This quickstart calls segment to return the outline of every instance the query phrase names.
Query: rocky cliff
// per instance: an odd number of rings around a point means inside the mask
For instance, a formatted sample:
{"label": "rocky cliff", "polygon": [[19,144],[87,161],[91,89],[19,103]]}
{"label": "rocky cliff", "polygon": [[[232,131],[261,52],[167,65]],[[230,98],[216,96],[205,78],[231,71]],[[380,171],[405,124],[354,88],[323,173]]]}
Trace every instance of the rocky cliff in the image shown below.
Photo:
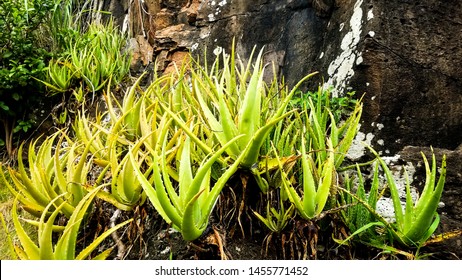
{"label": "rocky cliff", "polygon": [[441,147],[454,150],[461,143],[462,125],[462,72],[458,71],[462,61],[462,3],[457,0],[442,1],[430,0],[419,1],[335,0],[282,0],[278,1],[260,0],[251,1],[243,0],[105,0],[104,7],[113,13],[132,39],[132,46],[136,49],[139,66],[145,66],[157,60],[159,70],[163,70],[183,59],[189,50],[200,54],[206,47],[210,56],[221,48],[229,49],[232,39],[236,38],[238,52],[244,57],[248,56],[254,46],[267,48],[266,59],[276,62],[279,72],[284,75],[288,84],[292,84],[306,74],[315,71],[321,72],[318,82],[323,78],[340,95],[349,90],[356,90],[358,97],[364,94],[365,110],[362,128],[379,150],[381,145],[385,154],[398,152],[406,145]]}

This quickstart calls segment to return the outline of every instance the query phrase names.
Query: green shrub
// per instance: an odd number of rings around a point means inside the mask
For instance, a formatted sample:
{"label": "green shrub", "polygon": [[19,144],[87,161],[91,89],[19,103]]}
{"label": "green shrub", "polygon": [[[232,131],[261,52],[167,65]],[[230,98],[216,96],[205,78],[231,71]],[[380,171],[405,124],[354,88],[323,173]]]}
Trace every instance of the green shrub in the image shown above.
{"label": "green shrub", "polygon": [[40,26],[47,21],[50,9],[52,8],[53,0],[28,0],[24,1],[14,0],[0,2],[0,41],[0,119],[4,126],[3,137],[0,133],[0,139],[5,139],[2,142],[6,145],[8,152],[11,153],[12,147],[12,138],[13,130],[17,125],[17,121],[23,120],[21,124],[28,123],[26,126],[22,125],[17,131],[21,129],[25,131],[30,127],[31,121],[25,114],[28,109],[38,101],[42,96],[38,93],[43,87],[34,78],[44,78],[44,70],[50,55],[46,48],[39,44],[40,30]]}
{"label": "green shrub", "polygon": [[299,92],[295,94],[290,103],[292,107],[299,108],[308,108],[310,105],[310,98],[314,104],[320,104],[324,108],[328,108],[334,117],[335,122],[338,122],[348,116],[353,112],[356,107],[358,100],[354,99],[355,92],[348,92],[343,96],[339,97],[333,96],[330,88],[319,87],[318,91],[310,92],[312,91],[303,92]]}
{"label": "green shrub", "polygon": [[117,30],[112,21],[110,21],[104,25],[91,23],[86,31],[80,33],[72,39],[68,39],[68,45],[64,46],[63,52],[59,54],[49,62],[47,69],[47,78],[43,82],[52,95],[71,91],[78,102],[82,103],[86,94],[90,93],[94,94],[104,88],[108,83],[114,85],[119,83],[129,73],[130,59],[130,54],[122,52],[126,38]]}
{"label": "green shrub", "polygon": [[[103,13],[105,12],[88,10],[89,1],[61,0],[9,0],[0,2],[0,28],[4,31],[0,35],[0,100],[0,120],[4,128],[0,133],[0,147],[5,146],[9,155],[13,154],[13,139],[15,134],[23,133],[33,128],[36,117],[32,114],[31,109],[49,96],[68,94],[80,104],[84,102],[87,94],[92,92],[92,97],[105,86],[118,84],[129,73],[130,55],[122,51],[126,39],[110,19],[104,24],[88,21],[87,13]],[[66,121],[60,120],[56,124],[62,124]]]}
{"label": "green shrub", "polygon": [[[2,31],[0,34],[0,58],[0,95],[3,105],[1,108],[4,112],[7,105],[11,109],[14,102],[8,105],[8,101],[20,101],[25,94],[30,94],[31,86],[36,86],[36,82],[32,77],[36,76],[40,77],[46,65],[46,61],[49,55],[46,49],[37,45],[39,33],[37,28],[46,21],[54,0],[42,0],[28,1],[11,0],[0,2],[0,27]],[[9,114],[15,113],[10,111]],[[12,98],[8,100],[7,97]]]}
{"label": "green shrub", "polygon": [[[77,205],[74,211],[64,227],[63,226],[55,225],[55,221],[60,212],[61,204],[48,216],[48,211],[58,199],[58,197],[51,201],[41,216],[39,221],[31,220],[25,220],[38,226],[37,235],[37,245],[26,232],[20,222],[18,218],[16,200],[13,206],[12,213],[13,221],[20,243],[19,245],[15,245],[14,249],[19,259],[26,260],[82,260],[90,258],[91,254],[109,235],[134,220],[130,219],[117,225],[107,230],[96,238],[88,245],[78,253],[77,250],[78,234],[81,229],[81,225],[92,204],[98,190],[97,188],[84,197]],[[112,251],[113,247],[104,251],[93,258],[95,260],[106,259]],[[57,240],[53,236],[54,231],[62,232]]]}

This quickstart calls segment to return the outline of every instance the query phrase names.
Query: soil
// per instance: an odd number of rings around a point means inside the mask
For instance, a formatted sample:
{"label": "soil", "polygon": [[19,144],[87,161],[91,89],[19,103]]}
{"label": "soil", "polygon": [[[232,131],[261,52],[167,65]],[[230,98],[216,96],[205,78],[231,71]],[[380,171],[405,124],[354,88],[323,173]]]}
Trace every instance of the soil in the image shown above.
{"label": "soil", "polygon": [[[198,240],[191,242],[184,241],[179,233],[170,228],[160,220],[154,220],[150,229],[146,229],[142,235],[136,236],[135,240],[124,242],[131,243],[126,249],[123,259],[138,260],[218,260],[223,259],[246,260],[307,259],[341,260],[346,259],[406,259],[408,256],[392,254],[384,254],[379,250],[359,244],[354,247],[340,246],[327,240],[331,238],[325,235],[318,237],[324,242],[316,244],[316,254],[304,254],[302,245],[298,246],[293,244],[292,248],[287,242],[285,253],[282,248],[281,236],[272,236],[271,241],[263,234],[248,236],[227,236],[223,229],[217,230],[218,225],[211,226],[211,230]],[[454,243],[460,244],[460,240],[448,240],[426,246],[419,252],[421,256],[428,254],[425,258],[432,259],[461,259],[462,253],[453,251]],[[219,248],[214,230],[219,232],[223,246],[223,252]],[[116,259],[116,249],[112,257]],[[114,245],[111,241],[109,245]]]}

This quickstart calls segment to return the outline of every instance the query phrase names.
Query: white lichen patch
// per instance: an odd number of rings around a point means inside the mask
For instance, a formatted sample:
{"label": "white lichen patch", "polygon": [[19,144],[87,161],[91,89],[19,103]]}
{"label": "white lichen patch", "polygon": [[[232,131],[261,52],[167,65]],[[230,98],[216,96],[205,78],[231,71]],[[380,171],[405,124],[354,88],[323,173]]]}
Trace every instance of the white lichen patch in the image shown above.
{"label": "white lichen patch", "polygon": [[396,162],[400,159],[400,155],[396,154],[398,155],[386,157],[382,157],[382,158],[388,166],[389,165],[390,165]]}
{"label": "white lichen patch", "polygon": [[373,9],[370,9],[367,14],[367,21],[369,21],[374,18]]}
{"label": "white lichen patch", "polygon": [[373,31],[369,31],[368,34],[370,37],[374,37],[375,36],[375,32]]}
{"label": "white lichen patch", "polygon": [[204,39],[205,39],[209,37],[211,33],[210,28],[202,28],[199,35],[199,38],[203,40]]}
{"label": "white lichen patch", "polygon": [[128,14],[124,17],[124,18],[122,26],[122,32],[123,34],[127,34],[129,29],[130,23],[130,18]]}
{"label": "white lichen patch", "polygon": [[212,12],[211,14],[208,14],[208,20],[211,21],[215,21],[215,16]]}
{"label": "white lichen patch", "polygon": [[223,0],[218,2],[216,1],[212,1],[208,2],[208,4],[212,9],[212,11],[209,15],[208,13],[208,18],[209,22],[216,21],[217,18],[216,17],[222,12],[221,8],[225,6],[228,2],[227,0]]}
{"label": "white lichen patch", "polygon": [[165,249],[160,252],[161,255],[165,255],[170,253],[170,249],[171,250],[169,246],[168,245]]}
{"label": "white lichen patch", "polygon": [[[395,213],[393,205],[392,199],[387,197],[382,197],[377,201],[376,208],[376,212],[382,216],[387,222],[391,223],[395,222]],[[404,208],[405,204],[402,204],[403,209]]]}
{"label": "white lichen patch", "polygon": [[363,144],[371,145],[371,142],[374,137],[375,136],[371,133],[364,134],[363,132],[358,132],[349,149],[346,155],[347,158],[354,161],[359,159],[366,154],[366,146]]}
{"label": "white lichen patch", "polygon": [[[329,65],[328,70],[329,79],[326,84],[326,86],[334,86],[333,95],[335,97],[346,88],[346,85],[354,74],[353,67],[359,56],[356,52],[357,46],[359,42],[362,29],[363,17],[363,11],[361,6],[364,0],[359,0],[355,3],[352,16],[349,23],[350,27],[350,31],[343,37],[340,47],[343,52]],[[340,28],[340,32],[343,28],[341,23]]]}
{"label": "white lichen patch", "polygon": [[195,43],[191,46],[190,50],[193,51],[194,51],[198,48],[199,44],[200,43]]}
{"label": "white lichen patch", "polygon": [[223,48],[219,46],[217,46],[213,51],[214,55],[217,56],[221,54],[223,50]]}

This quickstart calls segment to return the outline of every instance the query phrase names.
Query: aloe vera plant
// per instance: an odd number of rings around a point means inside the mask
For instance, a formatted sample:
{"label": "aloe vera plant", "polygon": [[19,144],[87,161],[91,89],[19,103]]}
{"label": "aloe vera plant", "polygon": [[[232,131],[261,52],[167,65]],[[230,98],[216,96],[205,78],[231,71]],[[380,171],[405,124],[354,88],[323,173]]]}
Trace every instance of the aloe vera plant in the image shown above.
{"label": "aloe vera plant", "polygon": [[293,216],[295,208],[292,203],[287,210],[284,206],[284,201],[280,198],[279,205],[279,209],[270,206],[270,201],[268,201],[266,209],[266,218],[257,212],[253,211],[254,215],[269,229],[273,232],[278,233],[282,231],[285,228],[289,221]]}
{"label": "aloe vera plant", "polygon": [[112,21],[104,25],[94,23],[90,24],[86,32],[72,42],[68,48],[70,55],[70,60],[77,72],[77,77],[80,78],[87,87],[87,92],[95,92],[100,90],[109,82],[115,83],[120,82],[123,77],[129,72],[129,63],[130,55],[122,53],[122,49],[124,40],[123,36],[116,29]]}
{"label": "aloe vera plant", "polygon": [[[368,193],[366,193],[365,186],[365,182],[358,165],[357,166],[357,185],[354,184],[355,178],[350,178],[346,173],[345,184],[345,188],[340,188],[342,192],[340,194],[339,206],[349,206],[341,211],[342,219],[348,227],[352,234],[351,237],[357,237],[362,241],[369,243],[376,243],[376,240],[380,240],[379,234],[372,228],[375,226],[381,226],[384,219],[377,218],[378,215],[375,211],[378,199],[379,199],[379,174],[378,172],[379,164],[374,164],[373,179],[371,183],[371,187]],[[344,241],[336,240],[339,243],[343,245]]]}
{"label": "aloe vera plant", "polygon": [[409,246],[418,246],[424,243],[433,233],[436,229],[439,223],[439,216],[436,210],[440,201],[445,182],[446,174],[446,157],[443,155],[439,178],[437,181],[437,171],[436,158],[434,154],[432,156],[432,165],[431,170],[427,159],[422,152],[422,155],[425,167],[426,179],[424,188],[419,199],[413,202],[410,192],[410,186],[408,180],[406,183],[406,202],[405,210],[402,208],[397,186],[390,170],[384,160],[380,158],[376,152],[370,148],[370,149],[376,156],[384,172],[390,191],[394,209],[396,222],[393,232],[400,243]]}
{"label": "aloe vera plant", "polygon": [[[55,198],[46,207],[42,214],[38,223],[38,244],[35,244],[25,231],[20,222],[17,212],[17,202],[13,203],[12,216],[14,225],[20,242],[20,246],[16,245],[15,250],[19,258],[25,260],[80,260],[87,259],[90,255],[106,237],[120,228],[131,222],[132,219],[126,221],[111,228],[96,238],[87,246],[77,254],[76,248],[77,242],[77,237],[83,220],[99,189],[97,188],[85,196],[76,207],[59,237],[55,243],[52,236],[54,227],[54,223],[64,204],[60,204],[54,211],[51,211],[52,206],[56,203],[59,197]],[[113,248],[109,248],[92,259],[104,259],[108,257]],[[47,215],[50,211],[51,215]]]}
{"label": "aloe vera plant", "polygon": [[[127,152],[129,148],[138,165],[150,159],[145,155],[149,154],[147,147],[151,149],[156,146],[157,137],[161,134],[161,129],[167,121],[166,115],[160,117],[159,101],[140,89],[139,84],[143,77],[139,77],[129,89],[121,104],[109,93],[104,95],[108,110],[106,114],[107,121],[103,122],[101,116],[92,121],[87,118],[83,109],[74,126],[77,137],[88,146],[94,157],[94,162],[103,168],[100,178],[106,174],[111,177],[110,182],[103,184],[111,186],[110,192],[100,191],[97,196],[122,210],[130,210],[144,201],[146,197],[139,182],[134,173],[134,168]],[[177,140],[178,133],[169,140],[168,147]],[[86,186],[87,189],[92,189],[103,181],[97,179],[97,184],[93,186]],[[151,85],[163,82],[165,78],[161,78]]]}
{"label": "aloe vera plant", "polygon": [[140,138],[149,134],[156,122],[157,111],[152,104],[156,102],[151,100],[143,91],[139,92],[139,84],[144,76],[140,76],[129,89],[123,100],[121,105],[110,92],[108,87],[108,93],[104,94],[104,98],[108,109],[103,115],[97,115],[95,119],[91,120],[87,117],[84,106],[79,112],[73,126],[77,138],[87,145],[91,146],[90,151],[95,157],[95,161],[102,166],[109,164],[109,158],[115,156],[111,150],[115,145],[117,149],[126,149]]}
{"label": "aloe vera plant", "polygon": [[[299,116],[298,112],[295,112],[295,119],[284,119],[279,122],[266,140],[264,145],[262,148],[262,154],[264,154],[257,165],[252,166],[251,171],[260,189],[264,193],[266,193],[270,190],[270,186],[280,186],[280,180],[275,178],[280,178],[279,164],[279,160],[284,168],[286,173],[290,172],[293,168],[296,162],[301,157],[297,154],[297,150],[300,144],[300,138],[301,128],[303,125]],[[278,155],[277,159],[274,154]]]}
{"label": "aloe vera plant", "polygon": [[[372,193],[369,194],[369,198],[366,200],[363,194],[354,195],[348,190],[345,191],[362,205],[356,207],[356,210],[362,206],[369,211],[370,215],[365,214],[362,210],[362,214],[354,213],[355,209],[349,210],[347,221],[353,222],[356,219],[364,219],[360,221],[357,220],[354,226],[350,225],[350,229],[356,229],[349,238],[339,243],[342,244],[357,235],[362,233],[375,225],[383,228],[390,234],[379,238],[372,236],[372,240],[365,241],[371,245],[380,248],[385,248],[385,243],[393,244],[394,240],[407,247],[421,247],[431,236],[437,228],[440,220],[437,211],[438,204],[441,198],[446,176],[446,159],[443,155],[439,178],[437,181],[436,160],[434,153],[432,156],[432,167],[430,168],[427,158],[422,154],[425,167],[426,177],[425,185],[420,197],[415,201],[411,198],[409,180],[406,181],[406,189],[405,208],[403,209],[398,191],[397,185],[390,170],[384,160],[369,146],[372,153],[377,157],[378,163],[382,168],[385,175],[386,182],[391,194],[396,222],[390,223],[376,211],[375,206],[377,199],[378,177],[379,169],[375,167]],[[382,240],[378,243],[377,244],[377,240]]]}
{"label": "aloe vera plant", "polygon": [[[88,3],[84,2],[78,5],[73,1],[56,1],[50,17],[50,28],[53,47],[58,59],[51,60],[48,64],[48,74],[46,79],[42,81],[52,94],[70,91],[79,103],[84,102],[86,94],[98,92],[106,85],[110,86],[118,84],[129,72],[131,54],[123,50],[126,41],[123,34],[118,30],[112,20],[107,21],[103,24],[92,22],[84,25],[82,21],[82,15],[88,13]],[[76,4],[80,11],[75,11]],[[94,11],[100,13],[103,11]]]}
{"label": "aloe vera plant", "polygon": [[[83,186],[87,184],[87,176],[93,161],[81,160],[86,158],[89,153],[89,146],[83,149],[79,143],[71,141],[64,132],[58,132],[43,141],[37,152],[35,150],[37,141],[30,143],[28,151],[28,170],[22,159],[22,153],[23,145],[21,145],[18,151],[18,170],[8,169],[13,185],[8,182],[2,172],[0,177],[1,181],[18,199],[26,210],[32,214],[37,216],[41,216],[47,205],[57,197],[56,204],[64,204],[60,209],[68,218],[72,213],[76,205],[81,201],[86,192]],[[67,149],[62,147],[64,137],[68,145]],[[56,143],[55,140],[61,133],[61,137]],[[64,193],[67,194],[63,197],[59,196]]]}
{"label": "aloe vera plant", "polygon": [[330,138],[332,142],[332,146],[335,150],[335,167],[339,168],[343,161],[359,129],[359,123],[362,112],[362,106],[361,102],[357,102],[353,110],[346,120],[339,125],[336,120],[329,107],[329,103],[324,104],[322,95],[327,94],[320,86],[318,93],[316,104],[310,96],[308,99],[308,106],[305,111],[305,121],[308,122],[306,136],[312,144],[312,150],[324,151],[319,154],[324,161],[327,156],[326,136]]}
{"label": "aloe vera plant", "polygon": [[[208,125],[213,136],[220,144],[224,145],[238,135],[244,135],[241,139],[228,147],[226,153],[235,159],[245,152],[241,165],[247,169],[258,162],[261,148],[272,129],[283,119],[294,112],[286,110],[290,100],[298,87],[305,81],[316,73],[308,75],[298,82],[296,86],[288,93],[266,92],[267,86],[263,79],[264,75],[263,58],[263,50],[259,51],[252,70],[250,62],[246,65],[240,64],[235,60],[234,48],[230,55],[223,53],[223,68],[219,67],[220,56],[215,62],[210,73],[200,69],[191,69],[191,92],[184,92],[187,100],[194,100],[197,105],[200,116]],[[273,95],[284,96],[276,108],[265,107],[264,99]],[[159,104],[173,117],[178,124],[184,126],[186,121],[177,116],[177,112],[163,103]],[[254,50],[250,58],[252,62]],[[192,138],[196,142],[200,141],[196,138]],[[190,104],[190,106],[196,107],[196,104]],[[281,91],[286,91],[283,86]]]}
{"label": "aloe vera plant", "polygon": [[[72,87],[74,76],[75,78],[76,71],[73,66],[68,60],[69,59],[65,57],[50,61],[48,67],[48,81],[40,81],[43,83],[49,88],[52,94],[51,95],[68,91]],[[77,100],[80,102],[83,100]]]}
{"label": "aloe vera plant", "polygon": [[[331,190],[331,186],[335,183],[335,175],[336,177],[334,153],[331,140],[328,137],[326,151],[313,151],[309,154],[307,153],[305,140],[302,136],[301,145],[301,158],[302,168],[301,172],[302,180],[301,185],[302,191],[302,195],[300,196],[287,178],[283,180],[283,186],[288,194],[289,199],[295,206],[301,216],[306,219],[311,219],[316,217],[322,212],[327,201]],[[327,156],[325,160],[321,160],[321,156],[314,157],[320,153],[327,153]]]}
{"label": "aloe vera plant", "polygon": [[[174,176],[172,169],[167,167],[168,163],[167,146],[167,136],[171,121],[165,123],[158,137],[155,148],[147,146],[152,158],[152,176],[147,176],[148,172],[142,173],[133,151],[129,153],[137,177],[148,198],[163,218],[175,228],[181,232],[185,240],[193,240],[198,238],[206,228],[210,214],[216,202],[221,191],[229,179],[237,170],[242,157],[238,158],[231,166],[224,171],[218,180],[212,185],[211,178],[212,166],[227,148],[241,137],[236,137],[222,147],[206,157],[194,171],[192,167],[192,160],[195,156],[195,151],[190,147],[194,146],[188,135],[181,142],[180,149],[176,149],[178,161],[177,172]],[[174,184],[177,178],[178,188]]]}

